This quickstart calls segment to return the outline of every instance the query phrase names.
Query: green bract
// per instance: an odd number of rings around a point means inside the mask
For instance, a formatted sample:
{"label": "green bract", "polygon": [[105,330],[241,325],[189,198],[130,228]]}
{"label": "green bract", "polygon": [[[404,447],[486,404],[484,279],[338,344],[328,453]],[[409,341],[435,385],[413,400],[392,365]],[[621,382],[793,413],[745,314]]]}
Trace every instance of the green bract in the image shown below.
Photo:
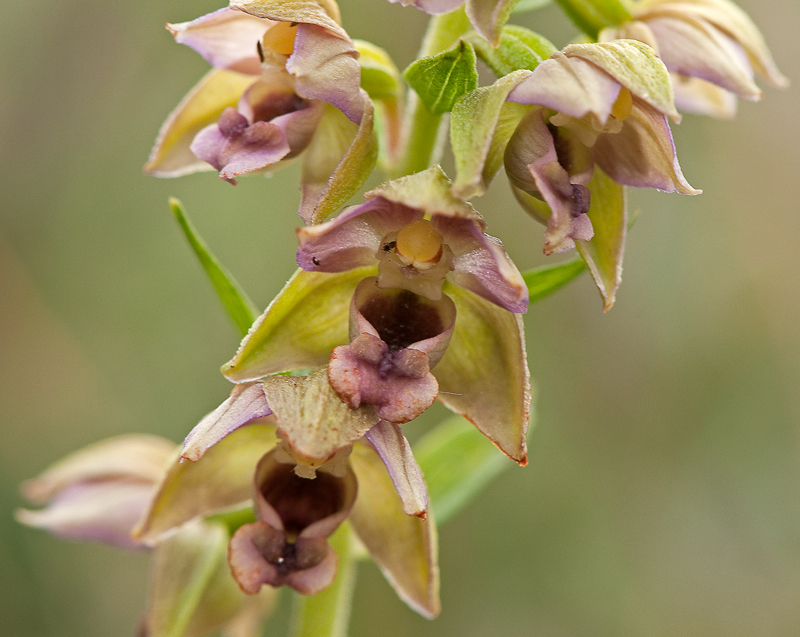
{"label": "green bract", "polygon": [[417,93],[424,104],[431,113],[438,114],[449,112],[459,97],[478,87],[478,78],[475,52],[471,44],[461,40],[451,49],[437,55],[418,60],[410,65],[404,72],[404,76],[410,85]]}

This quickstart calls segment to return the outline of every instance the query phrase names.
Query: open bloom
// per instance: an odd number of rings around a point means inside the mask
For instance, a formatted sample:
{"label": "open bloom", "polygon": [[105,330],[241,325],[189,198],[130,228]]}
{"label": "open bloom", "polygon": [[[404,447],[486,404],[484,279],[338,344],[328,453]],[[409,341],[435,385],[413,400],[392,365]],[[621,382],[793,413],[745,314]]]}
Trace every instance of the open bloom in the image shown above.
{"label": "open bloom", "polygon": [[[544,251],[547,255],[573,248],[575,240],[587,240],[593,236],[592,224],[586,215],[591,203],[591,194],[586,187],[596,165],[619,184],[687,194],[699,194],[683,177],[666,117],[680,119],[674,107],[670,82],[663,65],[646,45],[629,39],[610,43],[570,45],[543,62],[509,94],[508,101],[534,105],[518,126],[505,149],[506,171],[518,197],[530,212],[547,223]],[[545,202],[550,209],[544,215],[531,198],[520,197],[520,191]]]}
{"label": "open bloom", "polygon": [[372,131],[372,104],[360,85],[360,71],[355,46],[339,24],[338,8],[334,2],[310,3],[303,8],[269,0],[261,2],[241,2],[186,23],[167,25],[178,42],[186,44],[202,55],[214,68],[182,101],[163,126],[144,171],[157,176],[171,177],[208,169],[217,169],[221,178],[233,183],[239,174],[268,171],[307,150],[304,171],[304,198],[300,215],[309,220],[332,178],[337,190],[326,197],[347,198],[359,187],[375,160]]}
{"label": "open bloom", "polygon": [[599,37],[603,40],[622,38],[632,38],[646,43],[654,49],[672,74],[676,104],[681,111],[705,114],[723,118],[732,118],[736,111],[736,98],[758,100],[763,95],[754,82],[754,74],[758,74],[769,84],[778,88],[787,86],[788,82],[778,69],[760,32],[747,14],[730,0],[643,0],[633,4],[631,10],[635,20],[603,31]]}
{"label": "open bloom", "polygon": [[379,263],[378,287],[404,288],[434,300],[441,298],[442,284],[447,279],[512,312],[525,312],[528,304],[527,289],[520,273],[507,254],[500,241],[485,233],[485,221],[472,206],[449,195],[450,183],[439,167],[435,166],[425,171],[387,183],[366,194],[366,203],[353,207],[326,223],[298,229],[297,263],[306,271],[337,272]]}
{"label": "open bloom", "polygon": [[306,377],[282,376],[236,386],[230,398],[200,422],[185,440],[181,460],[174,463],[162,481],[153,503],[135,534],[142,539],[161,536],[199,516],[243,507],[254,500],[257,520],[240,526],[229,544],[228,559],[234,577],[243,591],[253,594],[265,586],[287,585],[304,594],[314,594],[332,582],[338,559],[326,540],[346,518],[403,599],[423,615],[434,616],[439,610],[435,526],[427,514],[428,502],[424,479],[398,426],[377,419],[372,408],[350,409],[332,392],[324,368]]}
{"label": "open bloom", "polygon": [[[35,504],[47,505],[39,511],[21,510],[16,513],[18,521],[69,539],[98,541],[123,548],[153,549],[147,611],[141,625],[142,636],[168,634],[184,637],[198,637],[235,626],[243,630],[247,626],[255,634],[275,601],[270,590],[255,597],[243,595],[227,572],[226,556],[229,533],[224,524],[196,519],[168,537],[154,536],[145,540],[132,537],[132,531],[146,513],[167,469],[177,456],[176,445],[159,437],[146,435],[125,435],[100,442],[70,455],[23,485],[23,494]],[[198,586],[195,571],[206,568],[207,576],[193,606],[174,604],[189,585]]]}

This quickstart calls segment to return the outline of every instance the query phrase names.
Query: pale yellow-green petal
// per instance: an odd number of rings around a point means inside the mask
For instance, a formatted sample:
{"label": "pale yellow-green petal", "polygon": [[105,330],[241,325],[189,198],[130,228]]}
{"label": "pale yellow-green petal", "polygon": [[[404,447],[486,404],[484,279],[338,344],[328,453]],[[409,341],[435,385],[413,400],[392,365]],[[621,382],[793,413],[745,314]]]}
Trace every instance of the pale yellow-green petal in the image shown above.
{"label": "pale yellow-green petal", "polygon": [[279,21],[313,24],[327,29],[343,39],[348,39],[347,35],[340,25],[341,20],[338,7],[334,0],[233,0],[229,6],[254,16]]}

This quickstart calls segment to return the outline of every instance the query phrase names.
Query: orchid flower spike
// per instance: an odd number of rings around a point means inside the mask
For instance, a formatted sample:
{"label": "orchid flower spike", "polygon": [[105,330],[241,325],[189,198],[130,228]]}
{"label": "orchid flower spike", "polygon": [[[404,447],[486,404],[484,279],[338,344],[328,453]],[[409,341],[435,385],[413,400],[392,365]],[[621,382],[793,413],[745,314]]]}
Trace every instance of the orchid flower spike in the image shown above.
{"label": "orchid flower spike", "polygon": [[[544,252],[550,254],[574,248],[575,240],[588,240],[594,235],[587,213],[592,195],[586,187],[596,164],[615,181],[623,185],[652,188],[684,194],[699,194],[685,179],[679,165],[667,118],[680,119],[674,105],[671,84],[663,64],[648,46],[632,39],[596,44],[572,44],[543,62],[509,93],[508,101],[534,106],[523,119],[510,139],[505,151],[506,171],[519,200],[529,212],[547,224]],[[536,205],[536,198],[548,205],[544,207]]]}
{"label": "orchid flower spike", "polygon": [[[214,168],[224,180],[234,183],[236,177],[245,173],[270,171],[313,145],[314,134],[321,127],[340,130],[339,137],[357,139],[367,148],[371,142],[372,104],[360,87],[360,70],[354,45],[339,23],[338,8],[334,2],[308,2],[300,9],[275,0],[236,3],[189,22],[167,25],[177,41],[194,49],[214,67],[174,110],[162,128],[144,171],[157,176],[171,177]],[[312,166],[309,179],[325,181],[347,148],[332,148],[327,153],[342,151],[334,158],[325,157],[325,178],[318,177],[323,168]],[[365,125],[369,129],[360,136],[355,132]],[[319,151],[313,161],[319,163]]]}
{"label": "orchid flower spike", "polygon": [[524,280],[499,240],[485,233],[486,224],[478,212],[469,204],[450,195],[450,182],[437,165],[425,171],[385,183],[365,195],[366,203],[352,207],[327,223],[302,228],[297,231],[299,243],[297,262],[304,270],[320,272],[339,272],[379,263],[378,286],[385,288],[403,288],[433,300],[440,300],[445,279],[467,289],[512,312],[523,313],[527,310],[528,296]]}
{"label": "orchid flower spike", "polygon": [[735,117],[737,97],[753,101],[761,99],[762,93],[754,82],[754,73],[760,76],[771,86],[781,88],[788,86],[788,81],[778,69],[761,33],[746,13],[730,0],[643,0],[631,6],[634,21],[603,30],[600,35],[601,40],[628,38],[639,40],[651,46],[663,61],[672,74],[676,105],[682,111],[729,119]]}

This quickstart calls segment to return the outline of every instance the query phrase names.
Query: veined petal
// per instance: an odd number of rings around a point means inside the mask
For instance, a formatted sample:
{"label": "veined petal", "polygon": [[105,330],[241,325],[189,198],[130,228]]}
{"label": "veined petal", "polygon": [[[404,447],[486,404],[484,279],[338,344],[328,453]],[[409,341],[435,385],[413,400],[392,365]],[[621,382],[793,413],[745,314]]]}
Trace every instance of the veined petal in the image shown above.
{"label": "veined petal", "polygon": [[685,179],[679,165],[671,133],[665,116],[644,102],[635,102],[630,115],[625,121],[622,129],[618,134],[601,135],[593,149],[593,156],[598,165],[614,180],[621,184],[639,187],[650,187],[669,192],[677,192],[681,194],[700,194],[700,190],[694,189]]}
{"label": "veined petal", "polygon": [[376,263],[375,255],[386,235],[412,222],[423,218],[423,211],[392,202],[380,197],[376,197],[361,205],[352,207],[328,222],[297,229],[299,245],[296,258],[299,266],[305,270],[323,272],[339,272]]}
{"label": "veined petal", "polygon": [[343,39],[325,28],[310,24],[300,24],[297,30],[293,52],[286,64],[286,70],[295,77],[298,93],[310,99],[319,99],[338,107],[354,124],[359,124],[363,115],[365,96],[360,89],[360,69],[357,59],[359,55],[350,39]]}
{"label": "veined petal", "polygon": [[716,85],[702,79],[672,74],[676,105],[678,109],[684,112],[711,116],[716,118],[730,120],[735,117],[737,110],[737,100],[734,94]]}
{"label": "veined petal", "polygon": [[295,369],[315,367],[326,363],[334,347],[348,343],[348,320],[353,292],[362,279],[375,273],[378,268],[370,267],[334,274],[297,271],[259,319],[254,324],[240,346],[234,358],[222,368],[223,375],[235,382],[257,379],[267,375]]}
{"label": "veined petal", "polygon": [[351,455],[351,462],[359,484],[359,493],[349,519],[356,533],[364,544],[372,557],[402,599],[415,610],[427,618],[434,618],[440,611],[436,526],[430,514],[425,519],[405,514],[403,504],[381,458],[373,448],[366,445],[356,444]]}
{"label": "veined petal", "polygon": [[238,428],[211,447],[195,462],[185,461],[176,453],[175,459],[162,481],[149,509],[133,533],[135,538],[146,543],[156,542],[163,534],[199,516],[204,516],[242,505],[253,498],[253,475],[259,459],[277,442],[274,424],[252,423]]}
{"label": "veined petal", "polygon": [[277,427],[296,453],[311,460],[326,459],[364,435],[366,431],[380,420],[373,406],[363,405],[356,409],[349,408],[338,396],[328,382],[328,371],[326,366],[315,370],[305,377],[271,376],[264,381],[264,390],[275,415]]}
{"label": "veined petal", "polygon": [[447,275],[451,282],[469,290],[512,312],[524,313],[528,306],[528,293],[522,276],[498,239],[484,233],[480,227],[471,219],[441,216],[437,215],[432,218],[432,224],[442,235],[447,237],[447,244],[454,253],[454,270]]}
{"label": "veined petal", "polygon": [[494,46],[498,45],[503,28],[508,20],[512,11],[518,0],[466,0],[465,10],[470,21],[480,35]]}
{"label": "veined petal", "polygon": [[440,389],[439,400],[449,408],[467,418],[502,451],[521,465],[527,464],[526,435],[529,418],[531,394],[522,323],[520,317],[464,289],[445,283],[445,292],[456,304],[456,324],[451,342],[444,356],[434,370]]}
{"label": "veined petal", "polygon": [[414,6],[420,9],[430,15],[438,15],[451,12],[463,4],[465,0],[388,0],[393,3],[399,3],[403,6]]}
{"label": "veined petal", "polygon": [[232,391],[231,396],[216,409],[203,418],[199,424],[194,427],[187,437],[184,442],[181,458],[194,462],[200,459],[204,453],[238,428],[268,416],[272,413],[265,396],[262,384],[258,382],[238,384]]}
{"label": "veined petal", "polygon": [[365,437],[373,446],[380,456],[403,503],[403,509],[406,514],[425,518],[429,503],[426,485],[421,471],[414,457],[410,446],[398,425],[385,421],[381,421],[366,432]]}
{"label": "veined petal", "polygon": [[196,87],[191,90],[163,124],[144,170],[146,173],[161,177],[175,177],[199,171],[214,170],[211,166],[196,156],[190,149],[190,145],[198,132],[217,121],[226,108],[235,106],[247,88],[257,80],[253,76],[225,70],[215,69],[205,76]]}
{"label": "veined petal", "polygon": [[620,90],[620,83],[593,64],[579,57],[569,57],[557,51],[552,57],[538,65],[531,75],[510,92],[508,101],[526,104],[538,104],[575,118],[581,118],[589,113],[593,114],[604,124],[609,117]]}
{"label": "veined petal", "polygon": [[253,75],[260,74],[260,62],[257,51],[257,43],[263,38],[264,34],[274,23],[270,21],[255,17],[226,7],[188,22],[166,25],[177,42],[188,46],[197,52],[214,67],[232,70]]}
{"label": "veined petal", "polygon": [[230,3],[230,7],[260,18],[266,18],[271,20],[304,24],[313,24],[324,28],[344,39],[348,39],[347,35],[340,25],[341,21],[338,8],[334,0],[235,0]]}

